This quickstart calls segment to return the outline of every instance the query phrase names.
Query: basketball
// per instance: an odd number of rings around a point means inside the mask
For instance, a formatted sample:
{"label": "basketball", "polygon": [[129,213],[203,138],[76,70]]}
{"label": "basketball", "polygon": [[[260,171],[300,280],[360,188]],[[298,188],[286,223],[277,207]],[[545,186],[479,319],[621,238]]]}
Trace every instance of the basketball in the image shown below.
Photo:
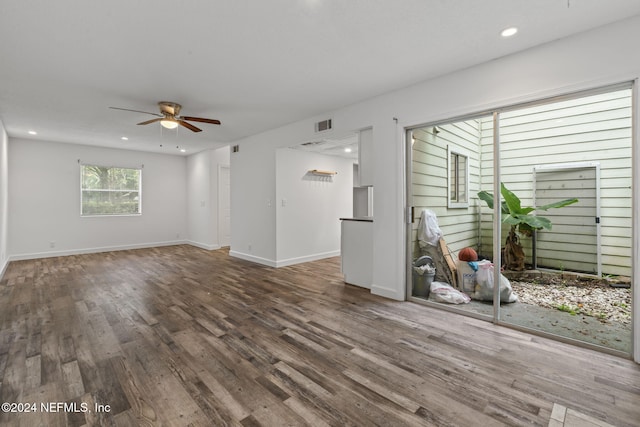
{"label": "basketball", "polygon": [[473,248],[469,247],[467,247],[460,250],[458,255],[458,259],[461,261],[465,261],[469,262],[472,261],[476,261],[478,260],[478,256],[476,252]]}

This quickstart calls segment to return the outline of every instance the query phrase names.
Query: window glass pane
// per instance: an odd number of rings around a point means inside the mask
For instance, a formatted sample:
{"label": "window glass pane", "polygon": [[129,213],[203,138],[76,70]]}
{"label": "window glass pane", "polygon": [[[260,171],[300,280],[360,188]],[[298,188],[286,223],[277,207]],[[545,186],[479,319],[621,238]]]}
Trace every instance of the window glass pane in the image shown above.
{"label": "window glass pane", "polygon": [[98,166],[94,165],[82,165],[81,170],[82,183],[81,194],[81,215],[112,215],[135,214],[141,213],[140,199],[141,187],[141,169],[136,169]]}
{"label": "window glass pane", "polygon": [[467,160],[466,156],[457,155],[458,161],[458,165],[457,169],[458,175],[457,197],[457,201],[462,202],[467,202],[467,193],[466,189],[467,177]]}
{"label": "window glass pane", "polygon": [[[577,97],[567,97],[514,109],[500,114],[500,181],[520,199],[522,207],[543,207],[576,198],[578,202],[559,208],[539,209],[530,214],[545,218],[551,226],[541,228],[534,234],[519,226],[505,225],[502,230],[502,241],[513,256],[505,257],[506,270],[524,270],[512,284],[521,301],[518,306],[507,305],[500,309],[500,320],[522,327],[529,328],[630,354],[632,349],[631,289],[628,284],[632,280],[633,180],[633,96],[631,87],[609,91],[592,93]],[[520,239],[515,243],[507,237],[513,233]],[[545,275],[535,275],[539,268]],[[601,281],[604,274],[608,276],[606,282]]]}
{"label": "window glass pane", "polygon": [[450,152],[449,177],[449,202],[462,203],[467,203],[467,188],[468,160],[467,156],[460,153]]}
{"label": "window glass pane", "polygon": [[453,153],[451,154],[450,173],[450,201],[457,201],[457,155]]}

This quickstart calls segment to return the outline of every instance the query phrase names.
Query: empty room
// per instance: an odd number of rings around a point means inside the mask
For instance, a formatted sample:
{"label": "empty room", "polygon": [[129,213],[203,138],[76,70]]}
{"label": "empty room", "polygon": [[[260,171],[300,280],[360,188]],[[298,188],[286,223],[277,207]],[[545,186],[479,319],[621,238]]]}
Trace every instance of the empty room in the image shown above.
{"label": "empty room", "polygon": [[640,0],[459,0],[355,1],[315,0],[41,2],[0,1],[0,426],[17,426],[638,426],[640,422],[640,130],[639,88]]}

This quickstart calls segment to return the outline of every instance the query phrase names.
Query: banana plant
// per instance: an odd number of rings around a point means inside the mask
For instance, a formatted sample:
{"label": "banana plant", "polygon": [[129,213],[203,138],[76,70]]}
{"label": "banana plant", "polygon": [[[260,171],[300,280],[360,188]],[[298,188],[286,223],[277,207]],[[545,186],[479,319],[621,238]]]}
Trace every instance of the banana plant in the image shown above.
{"label": "banana plant", "polygon": [[[501,193],[503,200],[501,204],[502,222],[510,226],[510,231],[507,237],[503,255],[505,266],[508,269],[521,271],[524,270],[524,252],[518,238],[517,234],[525,236],[531,236],[534,230],[546,229],[551,230],[553,225],[548,218],[531,214],[535,211],[546,211],[553,208],[559,208],[579,202],[576,198],[567,199],[553,203],[537,207],[522,207],[521,200],[501,182]],[[494,205],[494,195],[486,191],[482,191],[477,194],[480,199],[486,202],[489,208],[493,209]]]}

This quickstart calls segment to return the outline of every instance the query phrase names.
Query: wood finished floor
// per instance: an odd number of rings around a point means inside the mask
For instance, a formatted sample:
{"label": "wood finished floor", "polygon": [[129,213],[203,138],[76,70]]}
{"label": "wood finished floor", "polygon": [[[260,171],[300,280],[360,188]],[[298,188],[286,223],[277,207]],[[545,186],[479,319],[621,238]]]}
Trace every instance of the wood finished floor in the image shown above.
{"label": "wood finished floor", "polygon": [[[277,269],[269,268],[229,257],[226,250],[208,251],[188,245],[12,262],[0,282],[0,402],[37,403],[36,413],[0,413],[0,425],[17,426],[113,425],[118,426],[282,426],[286,425],[335,426],[453,426],[548,425],[555,404],[617,426],[640,426],[640,367],[633,362],[412,303],[387,300],[343,283],[337,258]],[[59,412],[43,412],[41,405],[51,403]],[[109,405],[109,411],[95,412],[95,404]]]}

